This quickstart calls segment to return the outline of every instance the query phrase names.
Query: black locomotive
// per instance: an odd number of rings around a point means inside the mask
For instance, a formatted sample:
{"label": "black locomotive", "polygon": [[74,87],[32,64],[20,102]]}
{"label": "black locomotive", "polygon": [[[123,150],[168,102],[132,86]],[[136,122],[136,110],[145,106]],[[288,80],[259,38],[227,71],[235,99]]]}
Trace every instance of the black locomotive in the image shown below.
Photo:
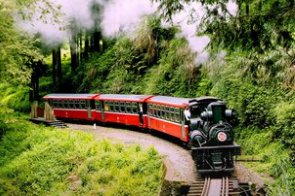
{"label": "black locomotive", "polygon": [[192,155],[197,167],[199,173],[217,172],[226,171],[233,171],[234,167],[233,162],[234,162],[233,157],[241,154],[241,150],[239,146],[234,142],[234,138],[233,127],[229,122],[235,115],[234,111],[226,108],[226,104],[217,98],[211,97],[210,98],[206,97],[207,98],[201,98],[190,101],[191,118],[190,121],[190,138]]}

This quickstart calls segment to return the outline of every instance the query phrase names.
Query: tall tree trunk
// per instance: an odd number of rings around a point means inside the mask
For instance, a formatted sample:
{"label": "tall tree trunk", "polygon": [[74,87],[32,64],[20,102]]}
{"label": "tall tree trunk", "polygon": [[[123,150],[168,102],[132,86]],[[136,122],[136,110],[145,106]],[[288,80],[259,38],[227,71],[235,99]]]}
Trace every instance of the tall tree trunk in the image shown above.
{"label": "tall tree trunk", "polygon": [[93,36],[94,38],[94,51],[98,51],[96,52],[100,51],[100,40],[101,36],[100,32],[96,31]]}
{"label": "tall tree trunk", "polygon": [[85,46],[84,54],[84,58],[87,59],[88,59],[89,55],[88,57],[89,49],[89,37],[87,32],[85,32],[85,44],[84,48]]}
{"label": "tall tree trunk", "polygon": [[62,80],[62,72],[61,57],[61,48],[60,45],[57,49],[56,57],[57,63],[57,71],[58,83],[60,84]]}
{"label": "tall tree trunk", "polygon": [[90,43],[90,51],[93,52],[95,47],[93,46],[95,45],[94,42],[95,44],[94,40],[94,36],[92,33]]}
{"label": "tall tree trunk", "polygon": [[79,59],[80,59],[79,63],[81,66],[82,62],[83,50],[83,36],[82,32],[83,34],[82,30],[80,30],[79,43]]}
{"label": "tall tree trunk", "polygon": [[43,64],[41,60],[39,60],[36,67],[35,68],[35,97],[34,95],[35,99],[35,100],[39,100],[39,82],[40,74],[40,70]]}
{"label": "tall tree trunk", "polygon": [[71,67],[73,74],[76,70],[77,64],[77,50],[76,41],[76,37],[75,33],[72,33],[72,36],[70,36],[70,45],[71,61]]}
{"label": "tall tree trunk", "polygon": [[249,1],[244,2],[246,3],[245,11],[246,13],[247,18],[248,18],[250,13],[248,12],[250,12],[250,8]]}
{"label": "tall tree trunk", "polygon": [[56,72],[57,58],[56,60],[57,56],[57,53],[55,49],[53,49],[52,52],[52,73],[53,85],[56,86]]}
{"label": "tall tree trunk", "polygon": [[31,64],[32,69],[31,78],[30,91],[29,98],[30,102],[37,101],[39,100],[39,84],[40,70],[41,65],[42,67],[42,62],[40,59],[38,62],[34,62],[32,59]]}

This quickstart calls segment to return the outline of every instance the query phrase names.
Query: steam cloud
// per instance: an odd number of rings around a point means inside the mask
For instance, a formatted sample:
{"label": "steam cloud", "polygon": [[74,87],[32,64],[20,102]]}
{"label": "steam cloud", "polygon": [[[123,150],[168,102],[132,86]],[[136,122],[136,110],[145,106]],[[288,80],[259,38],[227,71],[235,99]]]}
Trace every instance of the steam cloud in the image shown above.
{"label": "steam cloud", "polygon": [[[101,21],[102,31],[104,36],[111,37],[116,36],[120,32],[131,32],[139,23],[142,16],[151,14],[155,12],[157,8],[156,4],[152,4],[149,0],[116,0],[107,2],[103,0],[50,0],[53,4],[61,6],[61,12],[64,13],[64,18],[61,20],[65,20],[65,26],[71,20],[75,19],[78,25],[84,28],[89,29],[93,28],[94,22],[93,18],[91,14],[91,6],[93,2],[100,4],[102,8],[101,16]],[[18,18],[17,21],[19,21],[18,26],[32,33],[41,33],[43,41],[49,45],[55,46],[56,44],[61,43],[68,38],[68,32],[62,29],[61,25],[57,24],[47,23],[37,20],[41,15],[37,13],[31,22],[24,22]],[[50,15],[46,17],[54,17]]]}
{"label": "steam cloud", "polygon": [[102,27],[104,35],[110,37],[115,35],[121,32],[132,32],[138,25],[142,21],[140,20],[144,15],[149,15],[153,13],[157,10],[157,4],[152,4],[150,0],[116,0],[105,5],[104,13],[102,19]]}

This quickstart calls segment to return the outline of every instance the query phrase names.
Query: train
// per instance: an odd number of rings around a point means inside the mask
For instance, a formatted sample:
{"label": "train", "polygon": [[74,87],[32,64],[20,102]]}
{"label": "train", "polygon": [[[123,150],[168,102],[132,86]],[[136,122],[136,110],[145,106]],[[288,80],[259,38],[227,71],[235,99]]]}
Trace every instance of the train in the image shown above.
{"label": "train", "polygon": [[48,94],[42,98],[52,107],[54,114],[57,119],[76,119],[94,122],[109,123],[116,123],[134,126],[144,129],[160,132],[178,139],[190,147],[192,155],[197,167],[197,171],[202,174],[221,172],[230,172],[234,170],[234,157],[241,154],[241,147],[234,142],[234,136],[233,127],[230,122],[234,117],[236,113],[232,110],[227,108],[225,102],[215,97],[211,97],[207,96],[195,98],[183,98],[166,96],[146,95],[105,94]]}

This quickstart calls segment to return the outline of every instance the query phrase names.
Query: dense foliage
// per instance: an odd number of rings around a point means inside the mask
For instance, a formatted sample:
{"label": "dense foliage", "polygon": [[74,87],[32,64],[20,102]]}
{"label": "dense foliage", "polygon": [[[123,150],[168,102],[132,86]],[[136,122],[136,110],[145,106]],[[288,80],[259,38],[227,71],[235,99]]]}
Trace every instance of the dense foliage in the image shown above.
{"label": "dense foliage", "polygon": [[6,129],[6,135],[2,138],[0,148],[0,195],[105,195],[158,195],[162,177],[162,162],[160,157],[157,152],[152,148],[144,150],[138,145],[125,146],[119,143],[115,144],[101,139],[98,141],[94,139],[92,135],[76,131],[65,131],[46,128],[41,128],[19,119],[13,119],[13,124],[11,117],[5,121],[11,122],[7,127],[1,119],[0,124],[0,130]]}

